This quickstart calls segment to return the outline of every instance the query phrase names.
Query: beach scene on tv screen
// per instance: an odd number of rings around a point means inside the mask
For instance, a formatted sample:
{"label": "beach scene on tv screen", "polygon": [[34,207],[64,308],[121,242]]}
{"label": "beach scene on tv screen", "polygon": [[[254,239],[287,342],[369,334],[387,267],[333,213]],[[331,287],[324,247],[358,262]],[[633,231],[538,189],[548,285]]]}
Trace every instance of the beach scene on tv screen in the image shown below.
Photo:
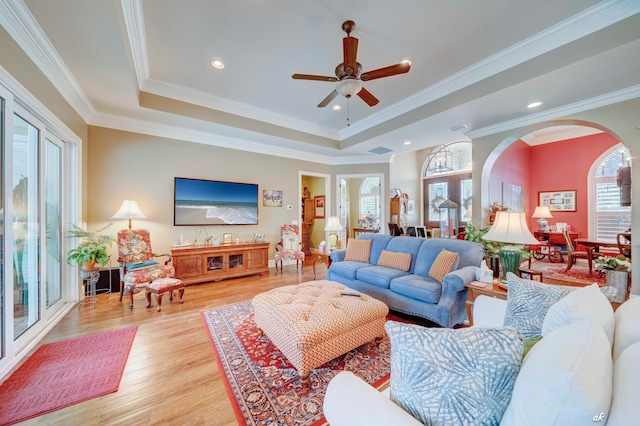
{"label": "beach scene on tv screen", "polygon": [[175,225],[227,225],[258,224],[258,185],[251,184],[191,179],[175,178],[175,190],[174,221]]}

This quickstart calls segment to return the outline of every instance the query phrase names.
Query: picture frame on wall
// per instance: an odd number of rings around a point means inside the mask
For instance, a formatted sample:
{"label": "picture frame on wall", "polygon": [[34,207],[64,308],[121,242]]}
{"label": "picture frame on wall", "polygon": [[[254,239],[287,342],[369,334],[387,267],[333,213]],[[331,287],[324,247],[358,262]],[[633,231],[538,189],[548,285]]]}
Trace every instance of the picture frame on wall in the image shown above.
{"label": "picture frame on wall", "polygon": [[539,191],[539,206],[548,206],[550,211],[556,211],[575,212],[577,209],[576,199],[577,199],[577,190],[564,190],[560,191]]}
{"label": "picture frame on wall", "polygon": [[314,196],[314,218],[325,218],[325,198],[324,194],[319,196]]}

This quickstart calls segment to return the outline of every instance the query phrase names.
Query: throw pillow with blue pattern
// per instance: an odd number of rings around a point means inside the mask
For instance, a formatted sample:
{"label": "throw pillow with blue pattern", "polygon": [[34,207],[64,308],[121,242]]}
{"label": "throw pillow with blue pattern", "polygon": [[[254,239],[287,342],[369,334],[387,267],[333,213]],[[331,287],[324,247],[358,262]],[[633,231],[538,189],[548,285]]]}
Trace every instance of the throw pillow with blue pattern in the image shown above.
{"label": "throw pillow with blue pattern", "polygon": [[438,328],[429,328],[391,321],[387,321],[385,327],[391,343],[391,369],[390,392],[393,401],[420,421],[427,425],[498,425],[510,401],[512,392],[520,366],[523,349],[523,341],[519,333],[513,327],[448,329]]}
{"label": "throw pillow with blue pattern", "polygon": [[550,307],[570,292],[563,287],[520,278],[511,272],[507,272],[507,304],[504,322],[504,326],[513,326],[522,334],[524,339],[530,339],[541,335],[544,319]]}

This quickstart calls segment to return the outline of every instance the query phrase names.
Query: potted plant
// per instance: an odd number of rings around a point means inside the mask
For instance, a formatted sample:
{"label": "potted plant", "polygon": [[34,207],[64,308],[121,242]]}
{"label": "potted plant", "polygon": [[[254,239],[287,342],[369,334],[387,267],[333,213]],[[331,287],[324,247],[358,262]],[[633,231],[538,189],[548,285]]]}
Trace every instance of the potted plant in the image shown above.
{"label": "potted plant", "polygon": [[496,213],[499,211],[509,211],[509,208],[505,206],[505,204],[501,202],[495,201],[489,205],[489,222],[491,225],[495,221]]}
{"label": "potted plant", "polygon": [[[489,259],[489,266],[494,272],[494,277],[498,279],[500,269],[499,254],[500,250],[505,244],[500,242],[485,240],[482,237],[491,229],[488,227],[475,226],[469,223],[465,227],[465,240],[467,240],[481,243],[484,247],[485,251],[485,259]],[[531,252],[527,250],[522,250],[522,259],[526,260],[530,258]],[[524,245],[516,245],[522,249],[524,249]]]}
{"label": "potted plant", "polygon": [[96,231],[89,231],[72,224],[72,228],[68,233],[68,238],[80,238],[77,247],[69,251],[67,255],[67,263],[72,266],[76,265],[82,269],[90,270],[95,268],[96,262],[101,268],[107,264],[109,257],[107,249],[115,240],[112,236],[102,235],[100,234],[103,230],[112,225],[111,223]]}
{"label": "potted plant", "polygon": [[631,261],[621,254],[615,257],[607,256],[602,256],[594,260],[596,271],[600,271],[606,275],[606,286],[602,291],[614,302],[623,303],[627,297],[629,282],[629,276],[631,269]]}

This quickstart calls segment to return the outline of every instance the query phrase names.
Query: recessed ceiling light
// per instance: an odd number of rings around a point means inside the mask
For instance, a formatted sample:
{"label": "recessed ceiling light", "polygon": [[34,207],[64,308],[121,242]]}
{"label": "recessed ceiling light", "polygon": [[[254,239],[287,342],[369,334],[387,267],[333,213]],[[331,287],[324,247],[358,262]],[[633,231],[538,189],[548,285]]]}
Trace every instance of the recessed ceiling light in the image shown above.
{"label": "recessed ceiling light", "polygon": [[409,60],[404,60],[400,63],[405,63],[411,65],[411,61]]}
{"label": "recessed ceiling light", "polygon": [[404,145],[410,145],[411,143],[411,141],[407,140],[408,141],[404,141],[403,144]]}
{"label": "recessed ceiling light", "polygon": [[211,63],[212,66],[217,69],[222,69],[224,68],[224,64],[222,61],[218,60],[212,60]]}
{"label": "recessed ceiling light", "polygon": [[339,111],[343,108],[339,105],[335,105],[331,108],[335,111]]}
{"label": "recessed ceiling light", "polygon": [[529,109],[535,108],[543,104],[542,103],[541,101],[533,101],[527,105],[527,108],[531,108]]}

